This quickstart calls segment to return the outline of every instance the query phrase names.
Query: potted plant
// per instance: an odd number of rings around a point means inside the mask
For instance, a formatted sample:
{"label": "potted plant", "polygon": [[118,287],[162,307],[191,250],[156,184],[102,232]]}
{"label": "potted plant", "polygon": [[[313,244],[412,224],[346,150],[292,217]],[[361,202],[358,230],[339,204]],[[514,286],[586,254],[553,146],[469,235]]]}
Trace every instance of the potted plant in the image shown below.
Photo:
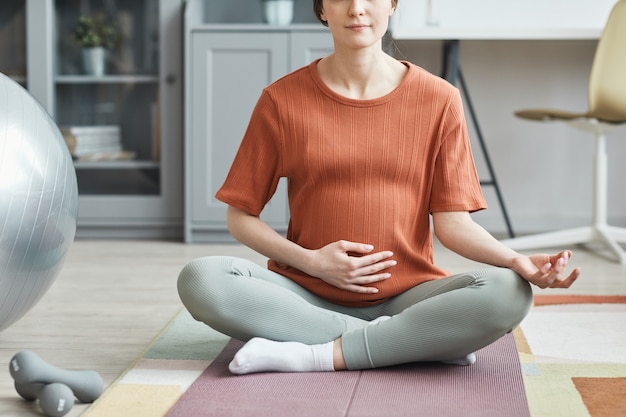
{"label": "potted plant", "polygon": [[120,36],[119,29],[113,20],[103,13],[100,13],[92,17],[84,16],[80,16],[77,22],[73,35],[73,39],[82,49],[83,57],[83,61],[86,73],[99,76],[104,75],[105,54],[106,50],[114,47],[118,43]]}

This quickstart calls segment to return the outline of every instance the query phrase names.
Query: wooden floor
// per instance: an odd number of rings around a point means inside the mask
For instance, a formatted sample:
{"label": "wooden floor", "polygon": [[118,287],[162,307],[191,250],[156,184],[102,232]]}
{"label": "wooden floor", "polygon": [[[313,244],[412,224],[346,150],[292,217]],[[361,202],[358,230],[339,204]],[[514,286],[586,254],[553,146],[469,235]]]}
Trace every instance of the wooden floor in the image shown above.
{"label": "wooden floor", "polygon": [[[19,321],[0,333],[0,362],[4,370],[0,372],[0,415],[4,417],[42,416],[36,404],[24,401],[16,393],[7,367],[12,355],[22,350],[32,350],[54,365],[65,369],[94,369],[100,373],[108,386],[136,359],[151,341],[182,306],[176,292],[176,277],[183,265],[191,259],[208,255],[224,255],[243,256],[264,264],[264,258],[239,245],[189,245],[172,242],[103,241],[77,241],[72,246],[57,280],[39,303]],[[626,295],[626,267],[583,249],[576,249],[571,264],[583,268],[583,276],[568,292],[572,294],[615,294]],[[467,261],[437,246],[435,259],[439,265],[453,273],[477,268],[481,265]],[[68,416],[78,416],[86,409],[87,405],[77,404]]]}

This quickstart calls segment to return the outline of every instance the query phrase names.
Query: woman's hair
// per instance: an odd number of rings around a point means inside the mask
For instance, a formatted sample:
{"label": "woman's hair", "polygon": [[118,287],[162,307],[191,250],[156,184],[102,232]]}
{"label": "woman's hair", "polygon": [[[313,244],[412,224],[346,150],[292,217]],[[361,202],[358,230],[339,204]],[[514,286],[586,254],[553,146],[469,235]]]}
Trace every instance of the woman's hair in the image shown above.
{"label": "woman's hair", "polygon": [[[328,26],[328,23],[321,18],[322,13],[323,9],[323,0],[313,0],[313,8],[315,15],[317,18],[324,26]],[[399,0],[391,0],[395,8],[397,5]]]}

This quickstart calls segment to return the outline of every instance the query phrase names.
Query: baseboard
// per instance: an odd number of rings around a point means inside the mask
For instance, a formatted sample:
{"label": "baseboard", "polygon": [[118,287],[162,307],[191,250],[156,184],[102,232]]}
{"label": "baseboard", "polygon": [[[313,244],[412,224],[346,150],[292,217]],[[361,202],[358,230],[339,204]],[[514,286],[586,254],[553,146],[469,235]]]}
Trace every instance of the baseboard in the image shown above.
{"label": "baseboard", "polygon": [[[589,226],[592,222],[591,218],[587,218],[570,216],[516,216],[510,219],[515,236],[528,235],[580,227]],[[498,210],[494,210],[490,213],[486,212],[480,212],[473,214],[474,220],[495,236],[499,238],[505,238],[509,237],[506,225],[501,214]],[[609,217],[608,224],[621,227],[626,227],[626,216],[620,216],[618,217]]]}

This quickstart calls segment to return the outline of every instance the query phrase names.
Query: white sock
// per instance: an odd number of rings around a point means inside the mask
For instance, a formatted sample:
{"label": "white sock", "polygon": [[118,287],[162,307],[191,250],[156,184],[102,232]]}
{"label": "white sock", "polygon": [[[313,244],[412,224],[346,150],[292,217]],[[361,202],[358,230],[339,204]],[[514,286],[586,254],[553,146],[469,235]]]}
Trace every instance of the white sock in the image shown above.
{"label": "white sock", "polygon": [[314,345],[308,345],[297,342],[278,342],[260,338],[253,338],[244,345],[235,355],[229,366],[229,370],[235,374],[246,374],[260,372],[303,372],[334,371],[333,360],[333,342]]}
{"label": "white sock", "polygon": [[442,363],[455,365],[466,366],[474,364],[476,361],[476,356],[473,352],[463,357],[457,359],[441,361]]}
{"label": "white sock", "polygon": [[369,325],[374,325],[387,320],[391,318],[391,316],[381,316],[369,322]]}

